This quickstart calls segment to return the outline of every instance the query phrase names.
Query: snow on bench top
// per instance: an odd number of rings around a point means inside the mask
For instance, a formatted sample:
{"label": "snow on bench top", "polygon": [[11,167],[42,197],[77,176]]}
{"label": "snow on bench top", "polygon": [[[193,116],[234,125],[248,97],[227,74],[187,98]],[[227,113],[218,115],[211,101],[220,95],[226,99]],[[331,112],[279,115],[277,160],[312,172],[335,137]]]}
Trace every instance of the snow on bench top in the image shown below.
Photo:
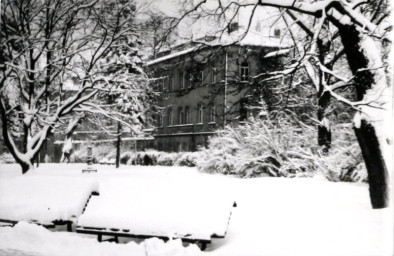
{"label": "snow on bench top", "polygon": [[76,256],[98,255],[103,256],[121,256],[125,255],[142,256],[193,256],[202,254],[196,245],[183,246],[181,240],[171,240],[166,243],[159,239],[155,238],[150,239],[138,244],[134,242],[130,242],[126,244],[118,244],[106,242],[99,243],[95,238],[80,237],[77,233],[59,232],[52,232],[42,227],[24,222],[20,222],[13,227],[8,227],[0,228],[0,255],[46,255],[67,256],[71,255]]}
{"label": "snow on bench top", "polygon": [[198,240],[211,240],[211,235],[225,236],[234,201],[234,199],[224,194],[213,186],[207,184],[203,187],[188,183],[182,183],[169,179],[151,180],[141,183],[136,179],[126,181],[118,180],[112,180],[109,184],[101,183],[100,190],[100,196],[92,197],[84,213],[78,219],[78,226],[89,227],[112,229],[126,230],[128,234],[139,235],[173,237],[185,237]]}
{"label": "snow on bench top", "polygon": [[98,183],[93,179],[82,178],[78,179],[71,177],[26,175],[0,179],[0,219],[15,221],[35,221],[41,224],[50,224],[56,220],[68,221],[73,219],[81,214],[86,203],[89,197],[93,191],[98,191]]}

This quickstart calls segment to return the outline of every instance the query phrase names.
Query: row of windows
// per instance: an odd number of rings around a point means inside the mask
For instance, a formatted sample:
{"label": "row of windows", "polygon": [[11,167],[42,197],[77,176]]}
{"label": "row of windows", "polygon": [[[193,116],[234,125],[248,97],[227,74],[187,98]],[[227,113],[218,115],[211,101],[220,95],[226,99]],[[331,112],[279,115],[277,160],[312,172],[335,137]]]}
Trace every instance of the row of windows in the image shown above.
{"label": "row of windows", "polygon": [[[192,123],[190,119],[191,115],[190,113],[190,109],[189,105],[184,107],[179,107],[177,110],[177,115],[178,125],[188,124]],[[196,116],[196,124],[200,124],[204,123],[204,109],[203,105],[199,104],[197,107]],[[167,126],[171,126],[175,125],[174,120],[174,112],[173,108],[168,108],[165,115],[166,120],[166,124]],[[216,109],[214,105],[212,105],[209,109],[209,122],[214,123],[212,122],[216,122]],[[164,118],[163,119],[163,114],[159,114],[157,117],[157,121],[158,127],[162,127],[164,126],[163,122]]]}
{"label": "row of windows", "polygon": [[[170,74],[159,80],[159,91],[164,91],[162,90],[168,89],[168,91],[172,91],[176,89],[184,89],[189,88],[197,84],[203,85],[207,78],[208,77],[210,83],[214,83],[218,82],[218,78],[219,72],[217,68],[213,67],[208,75],[203,69],[196,74],[192,74],[185,71],[179,71],[174,74]],[[242,63],[240,69],[240,81],[249,81],[249,63]]]}

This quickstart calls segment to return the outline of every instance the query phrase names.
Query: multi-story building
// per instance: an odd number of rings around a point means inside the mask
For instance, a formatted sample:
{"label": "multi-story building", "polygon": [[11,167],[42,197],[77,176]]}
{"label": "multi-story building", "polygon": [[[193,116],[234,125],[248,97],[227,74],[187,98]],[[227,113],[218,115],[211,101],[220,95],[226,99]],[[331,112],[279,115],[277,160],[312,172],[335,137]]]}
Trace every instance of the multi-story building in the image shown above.
{"label": "multi-story building", "polygon": [[244,121],[250,116],[259,112],[252,109],[252,105],[260,100],[258,88],[264,86],[264,74],[269,70],[273,70],[278,62],[280,56],[286,54],[290,51],[280,43],[280,31],[276,30],[272,36],[263,36],[257,33],[250,32],[239,40],[235,40],[236,36],[231,33],[224,35],[220,38],[208,37],[179,45],[161,53],[147,64],[155,81],[156,89],[161,92],[161,99],[159,103],[160,110],[156,117],[156,128],[153,134],[155,138],[157,149],[165,151],[194,151],[200,146],[205,146],[210,135],[214,134],[217,129],[222,128],[227,124],[238,124]]}

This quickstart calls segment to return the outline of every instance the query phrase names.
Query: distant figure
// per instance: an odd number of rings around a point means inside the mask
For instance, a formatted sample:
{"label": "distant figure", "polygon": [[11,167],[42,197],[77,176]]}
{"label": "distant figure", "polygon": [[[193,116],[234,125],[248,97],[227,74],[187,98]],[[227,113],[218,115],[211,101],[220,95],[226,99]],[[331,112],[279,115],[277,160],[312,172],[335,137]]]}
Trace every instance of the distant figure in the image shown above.
{"label": "distant figure", "polygon": [[67,163],[71,162],[70,161],[70,159],[72,148],[72,139],[73,138],[69,137],[67,139],[66,137],[65,143],[62,150],[63,154],[61,162],[64,162],[67,158]]}
{"label": "distant figure", "polygon": [[50,163],[51,162],[51,158],[47,153],[44,158],[44,162],[46,163]]}

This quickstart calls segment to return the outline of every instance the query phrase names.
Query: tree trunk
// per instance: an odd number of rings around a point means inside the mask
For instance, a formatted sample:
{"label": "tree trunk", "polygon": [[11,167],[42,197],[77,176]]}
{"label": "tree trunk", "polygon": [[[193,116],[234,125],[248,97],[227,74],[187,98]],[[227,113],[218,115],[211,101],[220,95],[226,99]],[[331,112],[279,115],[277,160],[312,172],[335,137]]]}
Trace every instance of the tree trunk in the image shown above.
{"label": "tree trunk", "polygon": [[40,156],[40,152],[39,152],[36,158],[36,167],[39,167],[40,161],[41,161]]}
{"label": "tree trunk", "polygon": [[22,174],[24,174],[28,172],[31,168],[31,166],[23,162],[19,162],[20,166],[21,164],[22,170]]}
{"label": "tree trunk", "polygon": [[[387,166],[387,162],[382,151],[385,142],[378,138],[384,138],[382,134],[377,134],[377,130],[375,125],[382,125],[374,120],[368,119],[369,114],[363,113],[374,107],[372,106],[361,106],[358,115],[359,120],[355,120],[355,133],[360,146],[367,170],[368,174],[370,197],[373,209],[386,208],[389,203],[389,183]],[[371,70],[373,63],[367,58],[371,58],[369,50],[375,51],[378,49],[367,49],[375,47],[373,44],[366,46],[361,44],[367,35],[363,35],[356,29],[355,25],[337,25],[338,27],[349,65],[355,78],[357,100],[366,100],[366,97],[370,97],[367,90],[374,90],[372,94],[378,97],[381,97],[374,92],[379,85],[383,90],[388,89],[387,84],[382,86],[382,79],[386,77],[380,73],[380,77],[377,77],[377,72],[385,72],[382,70]],[[382,59],[379,55],[375,60]],[[379,98],[374,101],[380,103]],[[359,69],[366,69],[360,72]],[[385,120],[379,120],[382,122]]]}
{"label": "tree trunk", "polygon": [[330,102],[330,96],[331,98],[330,92],[326,91],[322,92],[319,92],[318,109],[317,117],[320,122],[318,126],[318,145],[322,147],[323,153],[324,154],[328,154],[328,152],[331,146],[331,131],[329,123],[329,121],[326,116],[327,107],[329,106]]}
{"label": "tree trunk", "polygon": [[117,137],[116,152],[116,168],[119,168],[120,164],[120,155],[121,139],[121,124],[122,123],[118,122],[118,133]]}
{"label": "tree trunk", "polygon": [[24,135],[23,133],[22,149],[21,151],[24,153],[26,153],[28,149],[27,147],[28,143],[29,129],[24,123],[23,126],[23,131]]}
{"label": "tree trunk", "polygon": [[354,129],[361,148],[363,157],[368,171],[369,187],[371,201],[373,208],[377,209],[382,208],[388,207],[389,199],[389,190],[388,183],[389,179],[387,170],[379,144],[379,140],[377,138],[375,128],[364,120],[362,120],[359,128]]}

